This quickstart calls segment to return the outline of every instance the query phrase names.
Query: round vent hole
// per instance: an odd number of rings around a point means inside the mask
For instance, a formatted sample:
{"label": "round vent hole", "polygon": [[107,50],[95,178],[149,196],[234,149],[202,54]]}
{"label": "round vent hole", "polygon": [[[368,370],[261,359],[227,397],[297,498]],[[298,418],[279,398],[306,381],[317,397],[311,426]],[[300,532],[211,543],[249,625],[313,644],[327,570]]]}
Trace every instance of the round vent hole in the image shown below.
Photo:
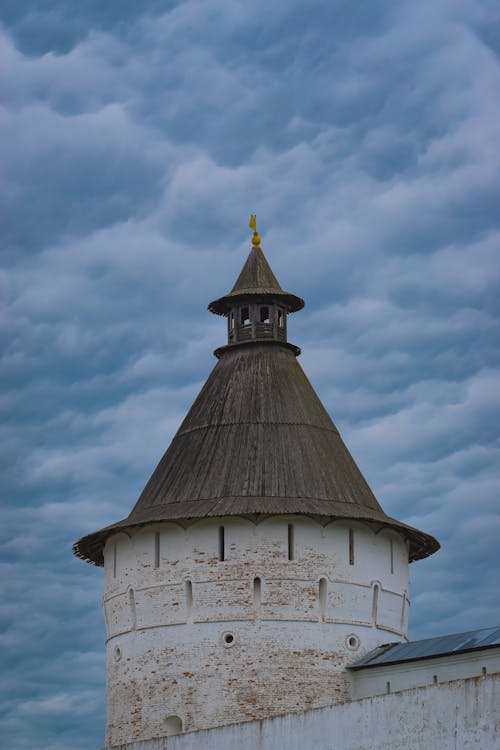
{"label": "round vent hole", "polygon": [[359,637],[354,634],[352,634],[346,637],[346,644],[349,649],[353,650],[357,650],[360,646],[360,642]]}
{"label": "round vent hole", "polygon": [[225,632],[222,636],[222,643],[224,647],[228,648],[234,646],[236,642],[236,639],[234,634],[230,632]]}

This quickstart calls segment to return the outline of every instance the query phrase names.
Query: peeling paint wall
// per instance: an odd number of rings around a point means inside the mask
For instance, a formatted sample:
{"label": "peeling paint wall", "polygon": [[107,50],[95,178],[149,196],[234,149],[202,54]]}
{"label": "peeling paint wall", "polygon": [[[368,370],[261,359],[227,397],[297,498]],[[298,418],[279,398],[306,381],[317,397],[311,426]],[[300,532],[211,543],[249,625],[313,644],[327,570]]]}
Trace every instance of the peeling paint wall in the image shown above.
{"label": "peeling paint wall", "polygon": [[370,698],[298,714],[290,714],[257,722],[252,722],[143,742],[137,742],[109,750],[236,750],[363,750],[496,750],[500,745],[500,674],[473,679],[462,680]]}
{"label": "peeling paint wall", "polygon": [[[115,535],[106,544],[104,609],[107,629],[107,744],[112,745],[164,736],[179,718],[184,732],[324,706],[350,698],[350,683],[344,664],[383,643],[400,640],[406,636],[408,604],[408,551],[405,541],[394,531],[377,532],[360,523],[333,522],[324,527],[310,518],[281,517],[255,524],[242,518],[202,520],[185,529],[171,523],[144,527],[130,538],[124,534]],[[219,527],[224,526],[223,546]]]}

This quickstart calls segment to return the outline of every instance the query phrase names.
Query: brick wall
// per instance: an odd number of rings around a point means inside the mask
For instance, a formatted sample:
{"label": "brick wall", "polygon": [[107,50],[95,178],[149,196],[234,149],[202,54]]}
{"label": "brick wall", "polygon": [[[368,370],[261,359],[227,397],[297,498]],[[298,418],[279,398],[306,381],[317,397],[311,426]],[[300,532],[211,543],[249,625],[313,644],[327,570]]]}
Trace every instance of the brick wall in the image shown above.
{"label": "brick wall", "polygon": [[[332,522],[324,527],[312,519],[279,517],[255,524],[246,519],[234,518],[199,521],[186,529],[171,523],[144,528],[130,538],[122,533],[111,538],[106,546],[104,607],[107,629],[107,743],[113,745],[165,735],[174,716],[180,718],[184,732],[329,705],[350,698],[350,685],[345,664],[382,643],[400,640],[406,633],[408,554],[405,541],[395,532],[374,532],[368,525]],[[222,545],[220,527],[225,528]]]}

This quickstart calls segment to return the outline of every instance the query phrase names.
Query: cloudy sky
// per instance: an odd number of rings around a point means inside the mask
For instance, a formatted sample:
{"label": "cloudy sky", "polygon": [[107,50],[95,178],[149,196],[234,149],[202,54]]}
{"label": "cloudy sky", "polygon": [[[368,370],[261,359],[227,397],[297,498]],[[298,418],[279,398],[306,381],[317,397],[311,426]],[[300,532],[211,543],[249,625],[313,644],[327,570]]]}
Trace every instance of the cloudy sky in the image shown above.
{"label": "cloudy sky", "polygon": [[306,309],[290,320],[290,339],[303,348],[301,362],[386,512],[437,536],[443,545],[438,555],[412,566],[411,636],[415,638],[499,624],[499,384],[500,14],[496,3],[477,0],[275,0],[123,1],[3,0],[0,25],[3,68],[2,202],[5,206],[3,282],[5,286],[3,476],[4,485],[2,631],[5,667],[0,731],[9,750],[95,750],[104,744],[104,631],[100,607],[102,572],[71,557],[72,541],[127,514],[215,362],[211,351],[226,340],[224,322],[206,312],[206,303],[230,289],[249,250],[248,213],[256,211],[264,250],[283,287],[306,298]]}

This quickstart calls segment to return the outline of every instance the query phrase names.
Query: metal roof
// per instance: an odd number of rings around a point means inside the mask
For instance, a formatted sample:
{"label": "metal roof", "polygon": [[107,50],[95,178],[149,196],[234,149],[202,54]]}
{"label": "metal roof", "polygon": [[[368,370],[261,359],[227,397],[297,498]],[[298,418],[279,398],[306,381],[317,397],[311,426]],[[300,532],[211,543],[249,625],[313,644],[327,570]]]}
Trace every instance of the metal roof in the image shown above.
{"label": "metal roof", "polygon": [[500,646],[500,626],[487,628],[409,642],[383,645],[372,651],[359,660],[348,666],[354,670],[431,658]]}

